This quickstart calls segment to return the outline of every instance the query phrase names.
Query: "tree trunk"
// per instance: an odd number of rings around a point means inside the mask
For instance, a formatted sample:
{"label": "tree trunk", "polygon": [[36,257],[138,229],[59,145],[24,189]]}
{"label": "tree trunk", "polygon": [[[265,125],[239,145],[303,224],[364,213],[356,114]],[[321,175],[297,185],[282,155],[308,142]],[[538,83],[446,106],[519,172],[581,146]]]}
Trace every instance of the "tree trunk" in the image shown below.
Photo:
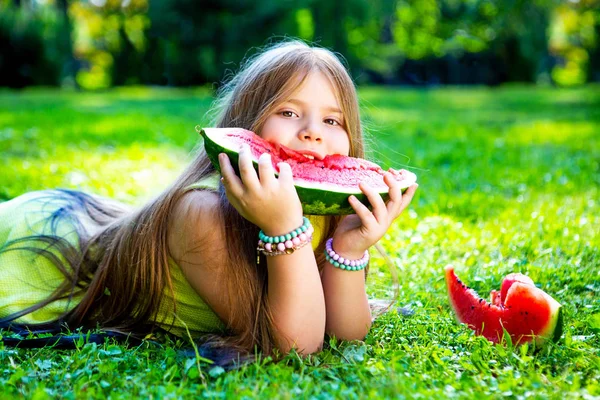
{"label": "tree trunk", "polygon": [[76,85],[75,75],[76,73],[76,62],[73,56],[72,37],[71,39],[72,29],[72,24],[69,16],[68,9],[69,5],[67,0],[57,0],[56,4],[62,16],[62,26],[60,30],[59,44],[65,57],[62,74],[61,73],[63,79],[67,79]]}
{"label": "tree trunk", "polygon": [[[587,73],[587,82],[600,82],[600,43],[596,43],[595,47],[588,50],[589,58],[588,68]],[[600,37],[600,21],[596,21],[595,27],[595,36],[598,40]]]}

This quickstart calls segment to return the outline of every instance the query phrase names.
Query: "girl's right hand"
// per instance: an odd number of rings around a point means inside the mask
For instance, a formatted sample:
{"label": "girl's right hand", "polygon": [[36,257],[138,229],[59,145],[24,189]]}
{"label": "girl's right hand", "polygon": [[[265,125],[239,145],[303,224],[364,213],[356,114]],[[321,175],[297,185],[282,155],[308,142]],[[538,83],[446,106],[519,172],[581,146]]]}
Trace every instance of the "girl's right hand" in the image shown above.
{"label": "girl's right hand", "polygon": [[223,153],[219,154],[219,161],[223,183],[227,197],[236,210],[246,219],[261,228],[266,235],[271,236],[281,235],[289,232],[302,225],[302,206],[294,186],[292,172],[290,165],[286,163],[279,163],[279,176],[275,178],[275,171],[272,165],[270,153],[263,153],[258,160],[258,176],[253,166],[251,156],[251,151],[248,145],[244,143],[239,154],[239,163],[240,177],[237,176],[227,155]]}

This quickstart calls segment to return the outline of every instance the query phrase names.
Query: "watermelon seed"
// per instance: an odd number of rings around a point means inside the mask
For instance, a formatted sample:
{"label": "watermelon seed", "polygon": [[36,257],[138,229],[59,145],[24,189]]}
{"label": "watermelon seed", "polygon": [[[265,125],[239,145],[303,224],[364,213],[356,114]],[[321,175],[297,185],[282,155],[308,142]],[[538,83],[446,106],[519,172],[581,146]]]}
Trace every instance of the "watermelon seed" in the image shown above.
{"label": "watermelon seed", "polygon": [[480,305],[481,303],[481,302],[485,299],[481,298],[479,300]]}
{"label": "watermelon seed", "polygon": [[471,306],[471,310],[474,310],[475,308],[475,306]]}

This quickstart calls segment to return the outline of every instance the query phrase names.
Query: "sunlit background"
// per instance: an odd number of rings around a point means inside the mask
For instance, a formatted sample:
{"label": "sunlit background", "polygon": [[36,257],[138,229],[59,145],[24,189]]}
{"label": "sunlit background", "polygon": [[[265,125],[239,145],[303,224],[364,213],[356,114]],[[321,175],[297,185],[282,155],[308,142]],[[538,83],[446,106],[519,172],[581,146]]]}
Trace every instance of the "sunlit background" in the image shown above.
{"label": "sunlit background", "polygon": [[211,1],[177,0],[0,0],[0,86],[20,87],[38,85],[101,89],[113,86],[138,84],[180,86],[218,84],[229,69],[235,69],[241,59],[275,37],[291,36],[313,41],[343,54],[358,83],[419,85],[462,84],[495,85],[508,82],[526,82],[547,85],[571,86],[600,80],[600,9],[598,0],[444,0],[345,0],[317,1],[217,0]]}

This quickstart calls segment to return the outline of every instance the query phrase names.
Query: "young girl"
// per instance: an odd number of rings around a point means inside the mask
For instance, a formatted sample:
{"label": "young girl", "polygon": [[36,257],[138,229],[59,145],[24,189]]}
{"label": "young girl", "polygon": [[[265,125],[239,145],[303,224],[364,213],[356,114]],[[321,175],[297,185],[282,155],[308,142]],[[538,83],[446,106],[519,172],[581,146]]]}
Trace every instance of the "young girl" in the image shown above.
{"label": "young girl", "polygon": [[[379,240],[412,199],[417,186],[411,186],[403,196],[395,179],[385,176],[390,196],[387,204],[370,186],[360,186],[372,205],[372,212],[353,197],[349,200],[356,214],[343,217],[303,217],[289,164],[279,164],[280,174],[276,178],[268,153],[260,157],[258,173],[252,167],[249,148],[241,148],[238,177],[226,155],[220,154],[220,177],[202,150],[176,181],[154,200],[134,210],[109,200],[73,191],[43,191],[26,194],[0,205],[0,327],[55,331],[63,327],[99,328],[144,335],[160,328],[180,336],[218,335],[226,343],[248,352],[257,347],[268,355],[275,349],[285,353],[294,348],[303,354],[320,350],[325,333],[343,339],[363,339],[371,326],[371,316],[365,289],[367,250]],[[220,91],[215,106],[217,127],[239,127],[254,131],[267,140],[281,144],[318,159],[334,153],[363,158],[363,143],[356,89],[345,68],[331,52],[295,41],[278,44],[248,61],[239,73]],[[279,246],[268,242],[288,233],[296,237]],[[346,259],[352,270],[340,268]]]}

